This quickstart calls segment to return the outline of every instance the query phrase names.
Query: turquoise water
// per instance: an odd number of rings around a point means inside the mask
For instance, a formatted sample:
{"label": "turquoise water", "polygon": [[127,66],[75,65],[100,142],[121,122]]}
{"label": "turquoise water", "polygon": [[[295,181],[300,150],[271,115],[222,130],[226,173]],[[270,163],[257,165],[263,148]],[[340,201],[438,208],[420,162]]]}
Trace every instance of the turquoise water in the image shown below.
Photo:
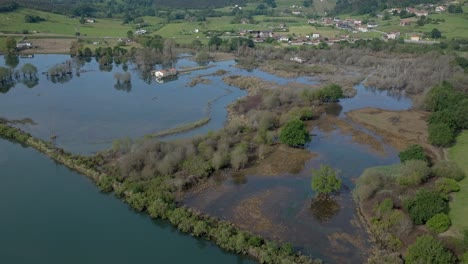
{"label": "turquoise water", "polygon": [[60,165],[33,149],[23,147],[19,144],[0,139],[0,213],[0,263],[22,264],[31,263],[42,264],[123,263],[222,263],[249,264],[255,262],[245,257],[226,253],[210,242],[194,238],[180,233],[164,221],[153,221],[147,215],[137,213],[113,196],[100,193],[90,180]]}

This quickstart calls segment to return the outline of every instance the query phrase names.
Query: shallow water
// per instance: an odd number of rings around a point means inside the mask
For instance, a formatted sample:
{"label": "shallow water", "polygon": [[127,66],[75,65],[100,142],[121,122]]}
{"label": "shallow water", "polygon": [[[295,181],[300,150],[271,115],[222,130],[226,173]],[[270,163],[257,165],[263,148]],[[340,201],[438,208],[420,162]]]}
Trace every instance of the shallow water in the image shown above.
{"label": "shallow water", "polygon": [[[291,242],[299,249],[306,253],[333,263],[362,263],[365,259],[369,244],[366,233],[359,224],[351,191],[354,185],[353,181],[368,167],[398,163],[397,151],[383,142],[381,138],[361,127],[351,124],[355,130],[371,135],[384,147],[380,153],[374,150],[370,144],[354,142],[351,132],[329,124],[325,127],[316,126],[312,129],[313,139],[305,148],[319,155],[306,163],[303,170],[297,174],[287,174],[274,176],[246,175],[237,176],[221,182],[211,189],[200,194],[189,195],[185,200],[187,204],[201,209],[219,217],[233,221],[252,229],[265,236]],[[378,107],[391,110],[405,110],[411,107],[411,100],[403,95],[395,95],[387,92],[356,85],[357,94],[354,98],[344,99],[338,104],[330,106],[326,114],[340,117],[346,122],[351,122],[345,118],[345,112],[366,107]],[[344,185],[342,192],[330,202],[310,206],[315,194],[311,189],[311,168],[319,168],[321,164],[327,164],[340,170]],[[265,226],[255,225],[260,221]]]}
{"label": "shallow water", "polygon": [[[116,87],[114,73],[124,73],[123,66],[113,66],[110,71],[102,71],[94,59],[80,67],[79,77],[76,73],[63,83],[54,82],[43,74],[38,73],[39,83],[31,88],[20,82],[6,92],[0,95],[0,117],[12,120],[30,118],[37,124],[33,125],[18,125],[23,129],[44,140],[50,140],[50,136],[57,136],[56,145],[74,153],[89,154],[110,147],[113,139],[127,137],[138,138],[147,134],[159,132],[179,125],[196,121],[209,116],[212,120],[206,125],[183,134],[165,138],[164,140],[203,134],[211,130],[220,129],[226,120],[227,112],[225,107],[240,97],[247,95],[245,91],[226,85],[222,80],[222,76],[208,76],[202,77],[210,80],[211,84],[199,84],[194,87],[187,87],[193,77],[215,73],[218,70],[226,70],[229,74],[261,77],[284,84],[290,82],[313,83],[309,78],[281,78],[259,70],[249,71],[235,67],[233,60],[211,63],[211,68],[196,71],[186,74],[180,74],[178,79],[163,84],[144,81],[137,70],[130,63],[128,71],[132,74],[131,87]],[[51,67],[71,59],[67,55],[36,55],[33,59],[21,58],[15,69],[19,71],[24,63],[30,63],[36,66],[40,72],[45,72]],[[173,65],[178,68],[199,66],[195,62],[184,56]],[[6,60],[0,60],[0,66],[4,66]],[[160,64],[155,68],[161,68]]]}
{"label": "shallow water", "polygon": [[223,263],[250,264],[255,262],[242,256],[227,253],[208,241],[196,239],[177,231],[165,221],[153,221],[145,214],[138,214],[113,196],[100,193],[91,181],[75,172],[55,162],[33,149],[23,147],[19,144],[0,139],[0,167],[2,168],[0,190],[0,262],[20,264],[25,263],[49,264],[70,263],[123,263]]}

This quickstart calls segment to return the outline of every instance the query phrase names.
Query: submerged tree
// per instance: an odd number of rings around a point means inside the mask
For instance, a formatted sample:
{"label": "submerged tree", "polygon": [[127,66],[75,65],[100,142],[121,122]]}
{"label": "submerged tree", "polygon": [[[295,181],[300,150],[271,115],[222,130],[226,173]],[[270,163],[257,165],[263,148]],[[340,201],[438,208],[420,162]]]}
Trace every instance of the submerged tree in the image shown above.
{"label": "submerged tree", "polygon": [[22,72],[24,77],[26,77],[26,75],[29,75],[29,79],[31,79],[36,75],[38,70],[37,69],[35,66],[29,63],[27,63],[22,66],[21,71]]}
{"label": "submerged tree", "polygon": [[338,171],[330,166],[328,165],[321,165],[318,170],[312,170],[312,181],[311,185],[312,189],[320,196],[327,198],[330,193],[338,192],[341,188],[342,184],[342,180],[338,176]]}

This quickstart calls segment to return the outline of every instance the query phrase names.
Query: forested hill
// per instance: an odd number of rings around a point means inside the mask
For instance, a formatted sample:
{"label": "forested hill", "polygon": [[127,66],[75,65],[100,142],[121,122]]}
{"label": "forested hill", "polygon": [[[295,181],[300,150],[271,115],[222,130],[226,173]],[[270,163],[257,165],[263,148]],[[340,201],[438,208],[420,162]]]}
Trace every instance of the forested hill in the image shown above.
{"label": "forested hill", "polygon": [[238,4],[244,4],[248,0],[158,0],[0,0],[0,12],[11,11],[18,7],[22,7],[67,15],[103,17],[118,16],[131,13],[132,16],[154,15],[157,11],[170,8],[177,9],[197,9],[216,8]]}
{"label": "forested hill", "polygon": [[442,1],[438,0],[338,0],[334,9],[336,14],[345,13],[362,14],[366,14],[375,12],[383,10],[388,7],[402,7],[413,6],[419,4],[432,3],[434,4]]}

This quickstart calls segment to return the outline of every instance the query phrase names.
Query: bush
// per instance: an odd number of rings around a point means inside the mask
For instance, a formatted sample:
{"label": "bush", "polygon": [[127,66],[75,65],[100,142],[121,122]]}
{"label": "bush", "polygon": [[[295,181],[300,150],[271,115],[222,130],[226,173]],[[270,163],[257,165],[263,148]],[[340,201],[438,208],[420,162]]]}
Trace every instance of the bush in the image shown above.
{"label": "bush", "polygon": [[452,161],[438,161],[432,168],[432,173],[437,177],[443,177],[452,179],[456,181],[460,181],[460,180],[464,179],[465,175],[464,171],[454,162]]}
{"label": "bush", "polygon": [[448,204],[446,200],[438,193],[425,190],[420,190],[413,199],[409,199],[404,202],[404,208],[408,211],[411,218],[415,224],[419,225],[424,224],[431,218],[435,215],[439,213],[446,213],[448,210]]}
{"label": "bush", "polygon": [[435,185],[436,190],[440,193],[444,195],[446,195],[452,192],[458,192],[460,189],[460,187],[456,181],[452,179],[446,178],[440,178],[436,180]]}
{"label": "bush", "polygon": [[451,223],[449,216],[443,213],[440,213],[435,215],[427,221],[426,225],[428,229],[434,232],[439,233],[445,232],[450,227]]}
{"label": "bush", "polygon": [[419,185],[425,181],[429,176],[431,171],[426,162],[421,160],[409,160],[403,164],[400,168],[400,174],[397,179],[398,183],[403,186],[415,186]]}
{"label": "bush", "polygon": [[327,102],[335,102],[339,101],[340,98],[343,98],[343,92],[342,87],[336,84],[331,84],[327,86],[326,86],[320,90],[320,94],[319,92],[320,98],[321,100]]}
{"label": "bush", "polygon": [[247,145],[242,143],[238,145],[237,145],[231,153],[231,160],[230,162],[232,167],[237,170],[242,168],[247,164],[248,160],[247,149]]}
{"label": "bush", "polygon": [[310,136],[305,126],[304,122],[298,119],[293,119],[287,123],[281,131],[280,134],[280,141],[283,143],[293,147],[298,147],[303,146],[308,142],[311,140]]}
{"label": "bush", "polygon": [[353,193],[356,198],[361,201],[367,200],[373,197],[377,191],[378,191],[384,186],[385,186],[395,179],[394,177],[390,177],[381,172],[374,169],[366,169],[362,175],[358,178],[356,182],[356,186]]}
{"label": "bush", "polygon": [[403,163],[409,160],[419,160],[428,161],[425,153],[423,147],[417,144],[413,144],[404,150],[400,152],[398,156],[399,156],[401,162]]}
{"label": "bush", "polygon": [[416,242],[408,247],[407,252],[405,259],[405,263],[410,264],[419,264],[423,263],[428,264],[448,264],[455,263],[455,259],[454,255],[443,246],[440,241],[437,240],[431,236],[427,235],[416,238]]}
{"label": "bush", "polygon": [[449,125],[445,123],[430,123],[428,129],[429,135],[428,139],[431,144],[436,146],[445,147],[449,146],[454,142],[455,138],[455,132],[453,128]]}
{"label": "bush", "polygon": [[295,107],[288,112],[288,116],[290,119],[293,118],[297,118],[304,121],[306,120],[310,120],[314,118],[314,113],[312,109],[313,108],[308,107],[298,108],[300,107]]}

